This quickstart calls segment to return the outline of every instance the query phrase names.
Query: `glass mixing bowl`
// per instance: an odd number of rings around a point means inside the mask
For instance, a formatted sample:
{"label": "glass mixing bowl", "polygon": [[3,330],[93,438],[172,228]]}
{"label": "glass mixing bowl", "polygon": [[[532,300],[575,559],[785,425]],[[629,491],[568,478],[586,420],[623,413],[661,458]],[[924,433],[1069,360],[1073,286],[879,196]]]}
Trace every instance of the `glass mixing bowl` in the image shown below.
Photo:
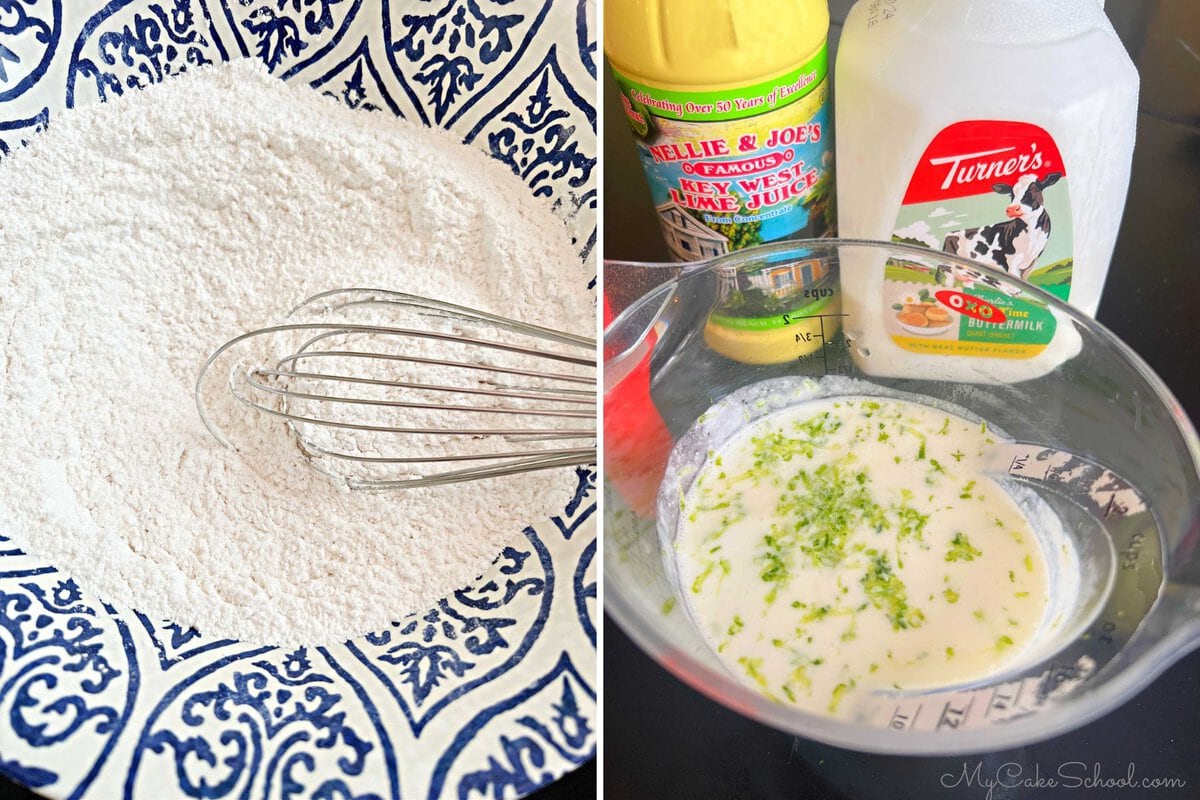
{"label": "glass mixing bowl", "polygon": [[[990,751],[1041,740],[1082,725],[1127,700],[1200,641],[1200,443],[1182,408],[1144,362],[1102,326],[1043,289],[973,262],[906,245],[842,240],[777,243],[689,266],[607,264],[605,285],[614,291],[653,272],[673,277],[626,306],[605,331],[605,609],[649,655],[694,688],[748,717],[795,734],[851,749],[894,754],[956,754]],[[786,396],[743,389],[751,384],[793,376],[861,378],[880,388],[966,409],[1005,433],[992,462],[998,477],[1034,491],[1057,513],[1074,548],[1078,573],[1051,582],[1051,603],[1066,620],[1035,641],[1017,664],[983,681],[934,690],[870,694],[845,718],[812,713],[768,699],[745,685],[719,662],[691,619],[672,565],[671,503],[656,504],[665,473],[673,497],[697,448],[674,446],[687,436],[704,436],[713,404],[749,409],[748,394],[767,398],[768,410],[788,403]],[[805,303],[804,277],[815,277],[814,289],[837,288],[836,302]],[[920,312],[935,331],[917,330]]]}

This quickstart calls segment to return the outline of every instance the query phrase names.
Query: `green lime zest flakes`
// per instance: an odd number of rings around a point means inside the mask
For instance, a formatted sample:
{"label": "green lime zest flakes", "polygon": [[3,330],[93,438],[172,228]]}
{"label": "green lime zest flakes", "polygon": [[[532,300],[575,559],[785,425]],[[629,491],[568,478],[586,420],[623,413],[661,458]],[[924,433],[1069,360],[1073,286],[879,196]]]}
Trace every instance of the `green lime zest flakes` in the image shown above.
{"label": "green lime zest flakes", "polygon": [[1032,556],[1027,553],[1023,561],[1026,571],[1030,572],[1034,572],[1034,566]]}
{"label": "green lime zest flakes", "polygon": [[1013,640],[1007,635],[1002,635],[997,638],[996,645],[997,650],[1003,650],[1010,647],[1014,644]]}
{"label": "green lime zest flakes", "polygon": [[972,613],[975,619],[982,621],[985,617],[985,611],[981,609],[975,609]]}
{"label": "green lime zest flakes", "polygon": [[691,590],[693,594],[700,594],[707,580],[718,568],[720,572],[720,580],[730,574],[732,568],[730,562],[724,558],[709,561],[705,566],[704,570],[696,576],[691,585]]}
{"label": "green lime zest flakes", "polygon": [[805,623],[822,620],[832,612],[832,607],[828,605],[823,605],[810,610],[802,617],[801,621]]}
{"label": "green lime zest flakes", "polygon": [[938,435],[947,435],[949,431],[950,422],[950,418],[946,417],[943,424],[942,428],[938,431]]}
{"label": "green lime zest flakes", "polygon": [[925,460],[926,456],[926,441],[922,438],[918,452],[917,457],[917,461]]}
{"label": "green lime zest flakes", "polygon": [[959,495],[960,499],[971,499],[973,496],[972,491],[976,485],[976,481],[970,480],[963,488]]}
{"label": "green lime zest flakes", "polygon": [[964,561],[972,561],[976,558],[982,555],[981,551],[971,545],[966,535],[961,532],[957,532],[951,542],[951,544],[945,556],[945,561],[949,562]]}
{"label": "green lime zest flakes", "polygon": [[782,584],[789,580],[790,574],[785,557],[786,544],[776,525],[772,524],[771,528],[772,532],[764,535],[762,540],[765,550],[755,557],[755,562],[761,566],[760,576],[761,580],[768,583]]}
{"label": "green lime zest flakes", "polygon": [[1026,591],[1015,592],[1014,597],[1019,599],[1028,597],[1030,593]]}
{"label": "green lime zest flakes", "polygon": [[672,597],[665,600],[662,605],[661,612],[664,615],[668,615],[674,610],[676,603],[676,599]]}
{"label": "green lime zest flakes", "polygon": [[797,454],[812,459],[816,443],[811,440],[789,437],[778,431],[774,431],[769,434],[751,439],[751,443],[754,448],[754,461],[753,466],[746,476],[756,480],[762,477],[763,467],[772,465],[778,462],[790,462]]}
{"label": "green lime zest flakes", "polygon": [[812,459],[816,448],[824,445],[830,435],[836,432],[844,423],[825,411],[803,421],[795,421],[792,425],[793,430],[806,436],[806,438],[788,436],[779,431],[773,431],[760,437],[752,437],[750,441],[753,448],[754,465],[747,475],[757,482],[763,476],[761,470],[766,466],[789,462],[797,455]]}
{"label": "green lime zest flakes", "polygon": [[950,588],[948,588],[943,591],[943,595],[947,603],[952,604],[956,604],[960,598],[960,594],[956,591]]}
{"label": "green lime zest flakes", "polygon": [[785,694],[795,702],[795,690],[799,689],[808,692],[811,690],[811,679],[807,672],[807,665],[802,664],[795,667],[789,676],[783,688]]}
{"label": "green lime zest flakes", "polygon": [[868,673],[873,674],[878,670],[879,666],[877,663],[873,663],[868,666]]}
{"label": "green lime zest flakes", "polygon": [[740,616],[735,614],[731,623],[727,631],[727,635],[731,637],[734,636],[744,628],[744,622]]}
{"label": "green lime zest flakes", "polygon": [[761,688],[766,691],[768,685],[767,681],[761,670],[764,660],[761,658],[752,658],[744,656],[738,658],[738,664],[742,666],[745,674]]}
{"label": "green lime zest flakes", "polygon": [[[739,501],[734,507],[731,514],[723,514],[720,519],[719,524],[713,531],[704,537],[704,543],[716,542],[721,539],[729,529],[746,518],[747,512]],[[718,510],[723,510],[729,507],[728,502],[717,506],[710,506],[696,505],[692,514],[687,518],[692,522],[696,522],[700,512],[708,512]]]}
{"label": "green lime zest flakes", "polygon": [[898,539],[902,540],[910,537],[919,542],[924,542],[923,534],[930,517],[928,514],[923,514],[905,503],[893,508],[898,520]]}
{"label": "green lime zest flakes", "polygon": [[930,459],[931,466],[935,472],[942,473],[944,474],[944,470],[938,460],[934,459]]}
{"label": "green lime zest flakes", "polygon": [[847,468],[848,457],[837,464],[823,464],[812,471],[800,470],[790,480],[775,509],[776,516],[794,521],[790,530],[781,532],[773,525],[770,541],[764,536],[765,553],[778,557],[779,565],[769,558],[764,561],[763,580],[785,580],[789,555],[797,548],[811,559],[814,566],[835,566],[845,560],[847,537],[856,529],[868,527],[879,532],[890,525],[885,509],[873,500],[869,487],[870,479],[866,472]]}
{"label": "green lime zest flakes", "polygon": [[832,690],[830,703],[827,710],[831,713],[835,713],[846,693],[847,693],[856,687],[855,681],[852,679],[845,683],[840,683]]}
{"label": "green lime zest flakes", "polygon": [[960,462],[966,456],[961,450],[957,450],[950,455],[955,459],[956,463]]}
{"label": "green lime zest flakes", "polygon": [[843,421],[835,418],[827,411],[816,415],[803,422],[798,421],[793,423],[793,429],[806,434],[811,439],[826,439],[843,426]]}
{"label": "green lime zest flakes", "polygon": [[954,648],[949,646],[945,648],[945,652],[947,659],[953,658],[955,654]]}
{"label": "green lime zest flakes", "polygon": [[925,618],[921,610],[909,608],[905,585],[893,571],[886,554],[879,554],[873,559],[870,567],[861,580],[868,599],[875,608],[884,611],[895,630],[919,627]]}

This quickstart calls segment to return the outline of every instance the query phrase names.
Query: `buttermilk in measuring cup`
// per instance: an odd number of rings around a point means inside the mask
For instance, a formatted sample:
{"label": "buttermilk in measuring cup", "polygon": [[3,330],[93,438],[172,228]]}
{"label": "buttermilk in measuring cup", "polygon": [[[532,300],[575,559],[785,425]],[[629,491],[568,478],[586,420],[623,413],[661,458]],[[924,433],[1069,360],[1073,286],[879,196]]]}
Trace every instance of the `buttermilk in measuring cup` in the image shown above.
{"label": "buttermilk in measuring cup", "polygon": [[1043,625],[1049,602],[1048,567],[1038,535],[1014,498],[983,472],[984,457],[995,440],[987,425],[930,406],[891,397],[849,395],[813,399],[757,418],[709,454],[680,503],[673,543],[681,592],[695,623],[725,666],[752,688],[777,701],[828,714],[841,714],[873,691],[900,691],[957,685],[995,674],[1019,661]]}

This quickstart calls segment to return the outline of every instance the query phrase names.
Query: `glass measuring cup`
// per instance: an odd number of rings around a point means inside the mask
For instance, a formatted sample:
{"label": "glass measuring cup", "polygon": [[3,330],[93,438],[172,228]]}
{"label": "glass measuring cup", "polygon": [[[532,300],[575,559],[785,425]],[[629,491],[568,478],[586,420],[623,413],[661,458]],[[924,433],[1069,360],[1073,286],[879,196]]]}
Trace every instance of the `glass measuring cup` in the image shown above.
{"label": "glass measuring cup", "polygon": [[[952,754],[989,751],[1048,738],[1094,719],[1126,700],[1200,641],[1200,442],[1177,402],[1143,362],[1104,328],[1046,292],[978,264],[900,244],[826,240],[775,244],[691,266],[626,307],[605,334],[605,607],[640,646],[688,684],[745,715],[792,733],[853,749],[900,754]],[[973,684],[921,691],[872,694],[846,719],[811,713],[769,700],[736,679],[718,661],[690,618],[672,567],[673,526],[664,507],[626,499],[647,496],[647,483],[662,482],[667,448],[697,429],[697,420],[717,402],[734,403],[747,386],[790,376],[831,375],[865,379],[880,387],[962,407],[1001,428],[1012,441],[998,444],[993,463],[996,474],[1032,490],[1059,515],[1078,559],[1078,587],[1052,598],[1066,621],[1040,637],[1011,669]],[[1045,347],[1020,359],[957,355],[913,359],[892,349],[897,328],[885,319],[892,301],[882,293],[884,271],[898,260],[929,270],[930,276],[974,273],[976,286],[943,283],[967,298],[1010,296],[1045,309],[1053,328]],[[755,271],[790,259],[819,261],[838,281],[843,301],[836,320],[824,323],[820,349],[811,348],[812,319],[797,318],[795,357],[775,363],[746,363],[720,354],[706,343],[704,330],[726,300],[720,286],[731,271]],[[659,413],[671,440],[636,438],[636,418]],[[649,366],[649,398],[627,379]],[[623,280],[615,271],[606,275],[606,285]],[[679,482],[677,469],[666,480]],[[675,467],[686,461],[677,451]]]}

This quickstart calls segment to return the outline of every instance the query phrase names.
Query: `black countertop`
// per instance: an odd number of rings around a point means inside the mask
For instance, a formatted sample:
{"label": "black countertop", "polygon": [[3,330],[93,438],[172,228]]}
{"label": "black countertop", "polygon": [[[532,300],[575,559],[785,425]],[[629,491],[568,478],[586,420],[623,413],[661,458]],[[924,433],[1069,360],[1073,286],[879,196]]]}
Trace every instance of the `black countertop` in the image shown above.
{"label": "black countertop", "polygon": [[[1063,736],[1026,747],[983,755],[951,758],[914,758],[856,753],[792,736],[748,720],[686,687],[640,651],[610,619],[604,626],[604,777],[606,796],[626,800],[670,798],[985,798],[989,790],[961,781],[964,769],[992,778],[1006,768],[1008,788],[996,786],[992,798],[1200,798],[1200,651],[1184,657],[1128,703],[1095,722]],[[1132,183],[1098,319],[1142,356],[1175,394],[1194,423],[1200,423],[1200,160],[1200,4],[1192,0],[1108,0],[1107,9],[1141,73],[1142,89]],[[666,253],[623,117],[610,111],[605,116],[604,256],[609,259],[666,260]],[[1112,778],[1176,778],[1187,782],[1183,787],[1151,789],[1048,788],[1045,781],[1065,765],[1066,774]],[[614,108],[615,91],[609,78],[605,87],[606,111]]]}

